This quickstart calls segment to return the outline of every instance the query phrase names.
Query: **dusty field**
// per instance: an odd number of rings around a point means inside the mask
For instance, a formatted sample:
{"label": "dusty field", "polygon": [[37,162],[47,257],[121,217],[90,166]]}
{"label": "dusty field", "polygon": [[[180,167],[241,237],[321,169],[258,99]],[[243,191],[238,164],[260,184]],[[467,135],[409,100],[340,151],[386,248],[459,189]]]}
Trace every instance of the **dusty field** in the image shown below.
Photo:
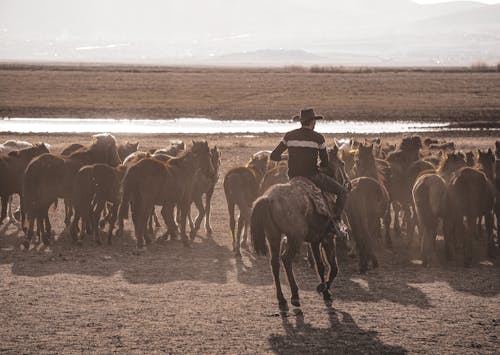
{"label": "dusty field", "polygon": [[365,120],[439,120],[443,121],[500,120],[500,72],[386,72],[364,73],[315,73],[295,71],[289,72],[284,69],[193,68],[56,65],[51,66],[2,64],[0,68],[0,116],[19,117],[84,117],[151,118],[203,117],[225,119],[288,119],[303,107],[312,106],[328,119]]}
{"label": "dusty field", "polygon": [[[212,212],[213,237],[208,239],[202,230],[191,248],[185,248],[180,241],[153,243],[144,255],[135,255],[133,235],[128,224],[126,237],[110,246],[96,246],[88,238],[82,247],[73,246],[62,233],[62,207],[52,214],[56,231],[55,242],[47,249],[20,250],[21,233],[14,225],[0,227],[0,353],[144,353],[159,352],[182,353],[402,353],[498,353],[500,349],[500,265],[483,260],[479,254],[473,267],[465,269],[459,265],[440,262],[426,270],[414,262],[417,252],[403,247],[405,241],[397,240],[394,252],[379,246],[380,268],[360,277],[355,259],[342,259],[339,263],[341,272],[334,285],[334,301],[330,307],[315,292],[317,281],[315,274],[304,261],[298,261],[295,268],[301,291],[303,313],[279,317],[271,274],[267,258],[256,258],[245,250],[241,259],[233,258],[225,201],[219,180],[214,197]],[[212,136],[208,140],[222,149],[222,174],[231,166],[245,162],[252,152],[273,147],[279,136],[251,138]],[[71,141],[87,142],[87,136],[22,136],[31,141],[47,141],[56,152]],[[486,147],[493,143],[492,137],[456,138],[460,147]],[[195,139],[200,137],[149,136],[139,139],[144,147],[162,146],[171,138]],[[289,290],[283,275],[284,289],[289,298]],[[0,141],[13,137],[0,136]],[[128,137],[119,136],[120,142]]]}

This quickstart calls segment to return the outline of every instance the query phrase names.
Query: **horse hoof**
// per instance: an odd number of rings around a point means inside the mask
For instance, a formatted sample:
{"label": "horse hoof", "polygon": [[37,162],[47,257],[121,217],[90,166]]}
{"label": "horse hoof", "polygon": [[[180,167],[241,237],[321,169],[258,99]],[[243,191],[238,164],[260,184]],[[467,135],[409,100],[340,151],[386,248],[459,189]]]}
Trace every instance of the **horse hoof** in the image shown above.
{"label": "horse hoof", "polygon": [[288,312],[289,308],[287,303],[286,301],[283,301],[279,302],[279,310],[282,312]]}
{"label": "horse hoof", "polygon": [[300,301],[298,297],[296,298],[291,298],[291,302],[293,306],[298,307],[300,307]]}
{"label": "horse hoof", "polygon": [[42,236],[42,240],[43,244],[47,246],[48,245],[50,244],[50,233],[48,236],[45,232]]}
{"label": "horse hoof", "polygon": [[327,289],[326,283],[320,283],[317,287],[317,292],[319,293],[323,293],[328,290]]}
{"label": "horse hoof", "polygon": [[241,257],[241,253],[240,250],[234,250],[234,253],[235,257]]}
{"label": "horse hoof", "polygon": [[27,240],[24,240],[22,244],[25,250],[29,250],[30,244],[31,243]]}

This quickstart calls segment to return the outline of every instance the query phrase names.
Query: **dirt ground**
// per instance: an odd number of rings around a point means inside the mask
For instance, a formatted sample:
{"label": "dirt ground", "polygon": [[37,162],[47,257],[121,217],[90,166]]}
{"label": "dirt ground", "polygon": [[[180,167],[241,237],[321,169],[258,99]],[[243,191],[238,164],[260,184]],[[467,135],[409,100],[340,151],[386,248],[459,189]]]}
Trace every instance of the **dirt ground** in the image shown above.
{"label": "dirt ground", "polygon": [[[281,353],[380,353],[491,354],[500,352],[500,266],[498,261],[486,261],[479,252],[473,267],[465,268],[457,263],[447,263],[439,259],[432,267],[424,268],[419,264],[417,246],[407,248],[405,240],[396,240],[394,251],[379,245],[380,267],[364,275],[357,274],[357,260],[343,258],[339,261],[340,273],[334,284],[332,305],[326,304],[316,292],[317,277],[304,260],[298,260],[294,267],[301,291],[302,312],[291,311],[285,316],[279,315],[270,267],[266,257],[256,257],[245,249],[240,260],[232,254],[226,205],[221,184],[222,177],[229,167],[244,163],[255,151],[273,148],[280,136],[239,137],[215,135],[204,138],[222,150],[221,178],[217,184],[212,207],[213,236],[209,238],[202,229],[191,248],[184,247],[180,241],[154,242],[144,254],[137,255],[130,224],[126,225],[127,235],[110,245],[97,246],[88,237],[82,246],[74,246],[63,234],[63,208],[50,212],[56,232],[54,243],[48,248],[33,247],[30,251],[21,250],[20,241],[23,235],[15,225],[0,225],[0,353],[7,353],[207,353]],[[89,137],[81,135],[15,136],[29,141],[46,141],[56,153],[69,142],[88,143]],[[203,137],[179,136],[137,136],[143,148],[165,146],[170,139],[180,138],[188,141]],[[494,137],[454,137],[460,148],[483,148],[493,145]],[[286,297],[291,296],[285,278],[281,275]],[[438,256],[443,254],[443,245],[437,241]],[[117,136],[119,142],[135,137]],[[0,141],[14,137],[0,135]]]}
{"label": "dirt ground", "polygon": [[152,118],[204,117],[216,119],[290,119],[300,108],[311,106],[328,119],[351,120],[432,120],[441,121],[498,120],[500,116],[500,72],[459,72],[445,69],[441,72],[417,71],[378,71],[367,73],[346,72],[342,73],[319,73],[283,68],[216,68],[160,67],[96,65],[56,65],[0,64],[0,117],[55,117]]}

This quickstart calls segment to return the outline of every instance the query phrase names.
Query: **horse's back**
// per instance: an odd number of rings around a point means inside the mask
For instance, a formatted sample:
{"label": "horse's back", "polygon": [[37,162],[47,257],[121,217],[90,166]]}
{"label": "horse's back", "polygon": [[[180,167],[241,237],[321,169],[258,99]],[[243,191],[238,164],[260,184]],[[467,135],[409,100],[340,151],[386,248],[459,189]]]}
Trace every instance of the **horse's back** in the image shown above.
{"label": "horse's back", "polygon": [[492,209],[494,201],[494,194],[486,176],[483,172],[477,170],[469,167],[466,167],[459,170],[450,181],[449,188],[451,195],[453,206],[449,206],[463,215],[473,215],[478,216],[483,214]]}

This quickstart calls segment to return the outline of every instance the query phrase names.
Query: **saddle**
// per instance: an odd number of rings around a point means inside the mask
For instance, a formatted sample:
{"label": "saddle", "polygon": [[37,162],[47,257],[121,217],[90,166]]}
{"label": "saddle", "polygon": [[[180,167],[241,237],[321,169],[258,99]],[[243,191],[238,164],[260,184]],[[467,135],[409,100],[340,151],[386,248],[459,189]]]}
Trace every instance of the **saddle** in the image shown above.
{"label": "saddle", "polygon": [[291,179],[289,183],[295,189],[297,193],[301,193],[306,195],[312,201],[316,211],[319,214],[328,217],[329,219],[333,218],[334,212],[334,208],[336,200],[336,195],[328,192],[324,192],[315,185],[312,181],[305,177],[298,176]]}

